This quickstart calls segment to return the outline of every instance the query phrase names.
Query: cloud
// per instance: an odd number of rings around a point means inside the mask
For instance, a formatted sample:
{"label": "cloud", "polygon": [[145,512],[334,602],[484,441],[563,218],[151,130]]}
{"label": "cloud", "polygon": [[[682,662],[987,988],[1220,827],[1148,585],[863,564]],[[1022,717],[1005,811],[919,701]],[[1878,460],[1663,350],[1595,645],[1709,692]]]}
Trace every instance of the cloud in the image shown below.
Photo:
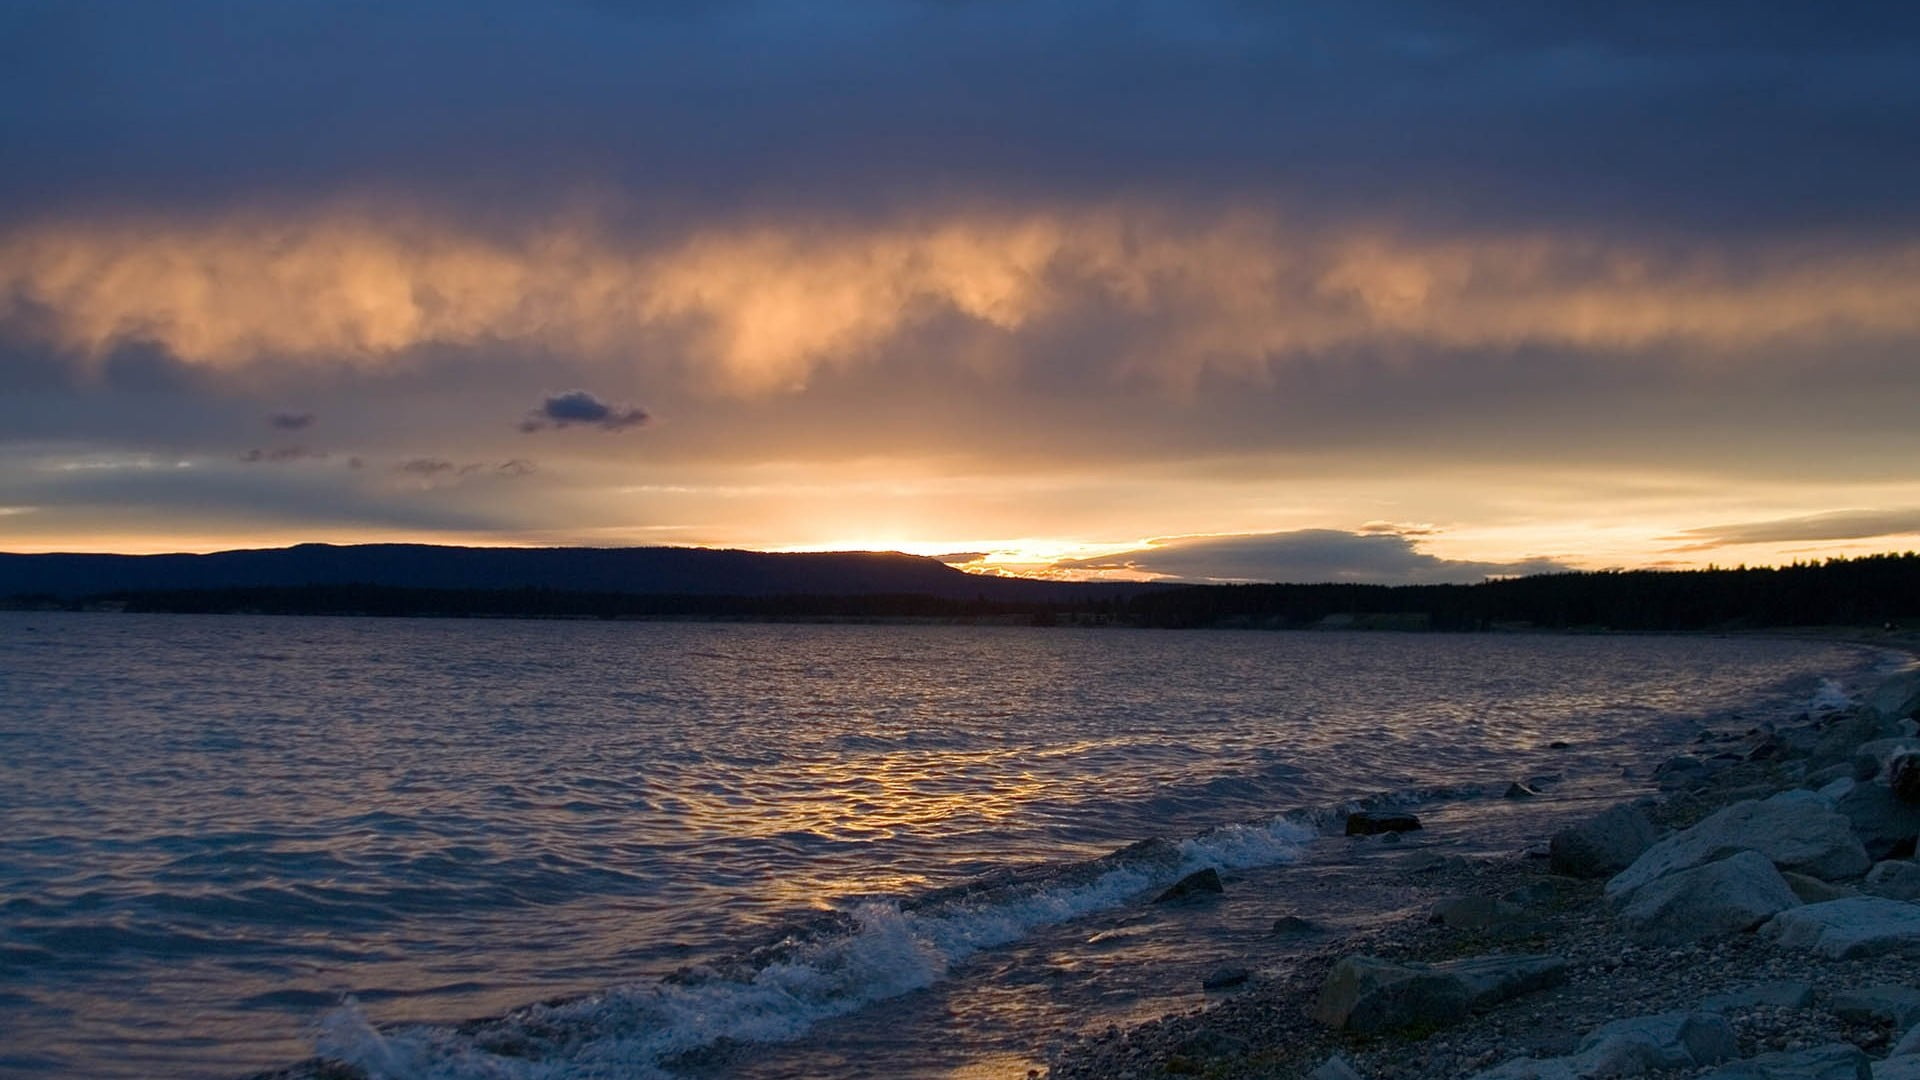
{"label": "cloud", "polygon": [[400,461],[392,466],[392,472],[418,480],[429,487],[443,480],[457,482],[467,477],[490,476],[510,479],[528,476],[537,471],[537,465],[530,460],[517,458],[496,463],[486,462],[470,462],[458,463],[444,458],[419,457]]}
{"label": "cloud", "polygon": [[1842,510],[1798,517],[1704,527],[1680,531],[1674,538],[1692,542],[1674,551],[1699,551],[1744,544],[1863,539],[1876,537],[1920,534],[1920,509],[1900,510]]}
{"label": "cloud", "polygon": [[325,460],[331,456],[328,451],[315,450],[302,446],[288,446],[272,448],[253,448],[240,455],[239,460],[244,463],[253,464],[285,464],[305,460]]}
{"label": "cloud", "polygon": [[[565,355],[603,370],[690,374],[708,387],[754,396],[801,389],[823,374],[920,362],[916,336],[936,326],[964,332],[975,372],[1006,372],[1069,363],[1081,379],[1145,379],[1186,388],[1209,376],[1256,383],[1283,369],[1357,351],[1390,356],[1539,349],[1680,356],[1702,363],[1764,346],[1909,341],[1920,334],[1920,241],[1685,243],[1567,230],[1421,229],[1362,221],[1314,221],[1267,207],[1190,214],[1167,205],[1107,202],[905,215],[883,222],[741,220],[709,223],[681,235],[641,235],[595,220],[557,219],[480,232],[421,208],[332,205],[195,217],[50,221],[0,235],[0,329],[53,346],[91,369],[129,342],[150,342],[195,369],[392,370],[424,350],[510,347]],[[573,391],[552,398],[528,419],[534,427],[586,423],[611,429],[641,422],[645,413]]]}
{"label": "cloud", "polygon": [[530,433],[549,428],[564,428],[576,425],[595,426],[607,431],[617,431],[644,424],[650,419],[644,410],[629,404],[614,404],[603,401],[588,391],[575,389],[548,396],[540,407],[529,412],[519,425],[520,431]]}
{"label": "cloud", "polygon": [[1150,542],[1147,547],[1102,557],[1058,562],[1054,568],[1061,571],[1122,571],[1198,583],[1249,582],[1407,584],[1470,583],[1493,577],[1556,572],[1570,568],[1549,558],[1503,563],[1446,560],[1420,551],[1412,537],[1390,533],[1310,529],[1287,532],[1225,536],[1167,538]]}
{"label": "cloud", "polygon": [[282,412],[271,413],[268,418],[268,425],[276,430],[291,431],[302,430],[311,426],[317,420],[313,412]]}

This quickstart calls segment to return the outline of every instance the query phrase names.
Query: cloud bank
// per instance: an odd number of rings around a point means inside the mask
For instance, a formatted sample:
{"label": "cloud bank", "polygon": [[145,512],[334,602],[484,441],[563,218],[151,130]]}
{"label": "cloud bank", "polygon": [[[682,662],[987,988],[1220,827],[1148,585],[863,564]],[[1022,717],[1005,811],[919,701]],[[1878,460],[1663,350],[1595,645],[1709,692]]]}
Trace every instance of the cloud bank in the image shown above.
{"label": "cloud bank", "polygon": [[1308,529],[1280,533],[1154,540],[1145,548],[1092,559],[1068,560],[1056,564],[1056,569],[1077,572],[1122,571],[1130,575],[1150,575],[1192,583],[1245,583],[1250,582],[1396,584],[1472,583],[1495,577],[1556,572],[1571,569],[1563,563],[1543,558],[1501,563],[1443,559],[1420,551],[1414,536],[1378,531],[1352,532],[1328,529]]}

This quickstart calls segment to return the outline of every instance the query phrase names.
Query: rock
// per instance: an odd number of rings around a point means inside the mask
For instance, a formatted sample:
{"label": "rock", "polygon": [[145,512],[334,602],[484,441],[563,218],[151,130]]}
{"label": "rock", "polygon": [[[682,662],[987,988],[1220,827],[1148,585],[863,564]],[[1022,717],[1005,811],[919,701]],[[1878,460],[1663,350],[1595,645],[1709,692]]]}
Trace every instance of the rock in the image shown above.
{"label": "rock", "polygon": [[1920,1056],[1899,1056],[1873,1063],[1872,1068],[1873,1080],[1920,1080]]}
{"label": "rock", "polygon": [[1886,783],[1879,781],[1863,782],[1848,780],[1835,782],[1823,790],[1833,801],[1836,810],[1846,818],[1870,857],[1877,860],[1914,853],[1916,838],[1920,838],[1920,807],[1901,801]]}
{"label": "rock", "polygon": [[1800,906],[1778,913],[1761,930],[1785,947],[1808,950],[1829,958],[1842,959],[1891,953],[1920,953],[1920,905],[1876,897],[1861,897]]}
{"label": "rock", "polygon": [[1870,1059],[1855,1046],[1845,1043],[1834,1043],[1805,1050],[1765,1054],[1731,1064],[1706,1075],[1706,1080],[1873,1080]]}
{"label": "rock", "polygon": [[1558,890],[1552,881],[1537,881],[1512,889],[1499,898],[1507,903],[1524,908],[1534,908],[1549,904],[1558,899]]}
{"label": "rock", "polygon": [[1867,780],[1882,777],[1896,760],[1920,752],[1920,739],[1905,737],[1891,737],[1868,741],[1856,748],[1852,761],[1854,779]]}
{"label": "rock", "polygon": [[1555,740],[1548,743],[1548,749],[1555,750],[1562,750],[1569,749],[1571,744],[1564,740]]}
{"label": "rock", "polygon": [[1920,1056],[1920,1026],[1916,1026],[1908,1031],[1897,1041],[1889,1052],[1889,1057],[1897,1057],[1913,1055]]}
{"label": "rock", "polygon": [[1632,892],[1620,914],[1621,923],[1634,940],[1647,943],[1677,944],[1713,936],[1731,935],[1760,925],[1777,913],[1802,904],[1768,858],[1754,851],[1744,851],[1725,859],[1663,876]]}
{"label": "rock", "polygon": [[1604,892],[1611,903],[1621,903],[1637,889],[1662,876],[1724,858],[1740,851],[1758,851],[1780,867],[1827,880],[1862,875],[1871,864],[1847,820],[1818,794],[1795,789],[1765,799],[1739,802],[1720,810],[1693,827],[1653,845],[1630,866],[1607,882]]}
{"label": "rock", "polygon": [[1920,864],[1906,860],[1891,860],[1877,863],[1868,874],[1863,889],[1867,893],[1889,899],[1911,901],[1920,899]]}
{"label": "rock", "polygon": [[1463,1020],[1470,1011],[1565,981],[1566,961],[1552,956],[1485,956],[1439,964],[1400,964],[1369,956],[1351,955],[1334,964],[1311,1012],[1315,1019],[1330,1026],[1364,1034],[1415,1026],[1438,1026]]}
{"label": "rock", "polygon": [[1241,967],[1221,967],[1201,981],[1203,989],[1209,990],[1230,988],[1246,983],[1251,975],[1251,970]]}
{"label": "rock", "polygon": [[1362,1080],[1357,1071],[1342,1055],[1335,1053],[1308,1074],[1308,1080]]}
{"label": "rock", "polygon": [[1582,1040],[1573,1056],[1574,1075],[1597,1077],[1638,1075],[1649,1071],[1688,1068],[1716,1064],[1739,1056],[1737,1035],[1724,1016],[1698,1011],[1666,1013],[1618,1020],[1594,1030]]}
{"label": "rock", "polygon": [[1920,667],[1915,667],[1888,678],[1867,694],[1865,704],[1881,716],[1895,721],[1913,716],[1920,711]]}
{"label": "rock", "polygon": [[1886,721],[1871,707],[1841,715],[1822,735],[1810,753],[1810,765],[1816,769],[1835,764],[1851,764],[1855,752],[1862,744],[1896,735],[1898,730]]}
{"label": "rock", "polygon": [[1244,1039],[1208,1028],[1204,1028],[1196,1034],[1180,1043],[1175,1052],[1186,1058],[1213,1059],[1245,1056],[1251,1049],[1251,1045]]}
{"label": "rock", "polygon": [[1742,989],[1708,997],[1700,1002],[1699,1008],[1705,1011],[1721,1012],[1741,1010],[1761,1006],[1777,1008],[1803,1009],[1811,1006],[1814,996],[1812,984],[1798,981],[1781,981],[1753,985]]}
{"label": "rock", "polygon": [[1818,903],[1836,899],[1841,899],[1860,895],[1858,890],[1842,885],[1823,881],[1806,875],[1789,872],[1784,872],[1782,877],[1802,903]]}
{"label": "rock", "polygon": [[1677,790],[1694,786],[1704,781],[1708,772],[1707,764],[1696,756],[1682,754],[1669,759],[1655,768],[1653,776],[1661,791]]}
{"label": "rock", "polygon": [[1440,900],[1432,906],[1429,921],[1443,924],[1453,929],[1476,931],[1518,928],[1526,922],[1524,910],[1513,904],[1495,898],[1480,896],[1464,896]]}
{"label": "rock", "polygon": [[1802,785],[1808,789],[1818,791],[1834,781],[1844,779],[1853,780],[1853,768],[1850,762],[1826,766],[1809,772],[1806,776]]}
{"label": "rock", "polygon": [[1269,932],[1277,936],[1300,936],[1315,935],[1323,932],[1321,927],[1312,921],[1299,916],[1290,915],[1276,918]]}
{"label": "rock", "polygon": [[1188,874],[1155,897],[1154,903],[1175,903],[1190,902],[1222,894],[1224,887],[1217,871],[1210,867]]}
{"label": "rock", "polygon": [[1405,813],[1364,811],[1349,814],[1345,823],[1345,834],[1350,836],[1359,835],[1374,835],[1384,833],[1396,833],[1421,829],[1422,825],[1416,815]]}
{"label": "rock", "polygon": [[1530,799],[1538,796],[1540,792],[1523,783],[1515,782],[1509,785],[1502,797],[1509,799]]}
{"label": "rock", "polygon": [[1920,754],[1908,753],[1894,757],[1889,763],[1886,770],[1886,779],[1896,798],[1909,805],[1920,804]]}
{"label": "rock", "polygon": [[1894,985],[1879,985],[1835,993],[1829,1005],[1829,1011],[1844,1020],[1859,1023],[1890,1021],[1896,1030],[1902,1030],[1920,1022],[1920,991],[1910,987]]}
{"label": "rock", "polygon": [[1660,838],[1658,829],[1640,808],[1631,804],[1619,804],[1586,821],[1562,830],[1552,837],[1549,846],[1551,866],[1554,872],[1574,877],[1595,878],[1611,876],[1625,869]]}

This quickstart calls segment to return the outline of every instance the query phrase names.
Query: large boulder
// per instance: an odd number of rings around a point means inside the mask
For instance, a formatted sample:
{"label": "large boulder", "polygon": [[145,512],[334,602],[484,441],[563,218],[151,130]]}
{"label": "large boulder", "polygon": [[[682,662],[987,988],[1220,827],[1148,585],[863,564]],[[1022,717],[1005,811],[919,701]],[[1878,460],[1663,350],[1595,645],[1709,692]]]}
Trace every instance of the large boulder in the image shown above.
{"label": "large boulder", "polygon": [[1191,903],[1221,895],[1224,891],[1223,883],[1216,869],[1209,867],[1192,873],[1182,878],[1156,896],[1152,902],[1159,904],[1176,904]]}
{"label": "large boulder", "polygon": [[1360,1075],[1346,1058],[1336,1052],[1308,1074],[1308,1080],[1362,1080]]}
{"label": "large boulder", "polygon": [[1889,785],[1881,781],[1837,780],[1821,790],[1821,794],[1832,800],[1835,809],[1846,818],[1868,855],[1875,860],[1913,853],[1920,832],[1920,806],[1901,801],[1894,793]]}
{"label": "large boulder", "polygon": [[1870,1058],[1850,1043],[1834,1043],[1799,1051],[1771,1053],[1736,1062],[1708,1074],[1705,1080],[1873,1080]]}
{"label": "large boulder", "polygon": [[1900,758],[1920,752],[1920,739],[1905,736],[1871,740],[1856,748],[1853,759],[1853,776],[1862,780],[1883,777],[1891,764]]}
{"label": "large boulder", "polygon": [[1857,749],[1863,744],[1879,739],[1893,737],[1901,734],[1897,724],[1886,719],[1873,707],[1864,707],[1838,717],[1821,736],[1809,755],[1809,767],[1815,769],[1837,764],[1851,764]]}
{"label": "large boulder", "polygon": [[1592,1031],[1580,1043],[1574,1056],[1580,1063],[1577,1076],[1628,1076],[1656,1070],[1681,1069],[1715,1064],[1738,1057],[1738,1038],[1725,1017],[1707,1012],[1675,1012],[1617,1020]]}
{"label": "large boulder", "polygon": [[1885,1060],[1873,1063],[1872,1068],[1872,1080],[1920,1080],[1920,1056],[1891,1056]]}
{"label": "large boulder", "polygon": [[1422,829],[1418,817],[1410,813],[1397,812],[1363,811],[1348,814],[1345,823],[1345,834],[1349,836],[1407,832]]}
{"label": "large boulder", "polygon": [[1843,1020],[1857,1023],[1888,1022],[1898,1031],[1920,1022],[1920,990],[1905,986],[1884,984],[1836,992],[1830,1002],[1829,1011]]}
{"label": "large boulder", "polygon": [[1625,870],[1607,882],[1604,892],[1611,903],[1622,904],[1634,891],[1663,876],[1728,857],[1742,851],[1758,851],[1780,868],[1829,880],[1863,875],[1872,864],[1846,819],[1820,794],[1798,790],[1780,793],[1764,800],[1748,800],[1724,808],[1692,827],[1652,846]]}
{"label": "large boulder", "polygon": [[1566,978],[1566,961],[1552,956],[1485,956],[1439,964],[1401,964],[1370,956],[1350,955],[1335,963],[1311,1011],[1314,1018],[1329,1026],[1364,1033],[1418,1026],[1440,1026],[1460,1021],[1476,1009],[1560,983]]}
{"label": "large boulder", "polygon": [[1550,866],[1555,873],[1582,878],[1608,877],[1625,869],[1659,839],[1659,830],[1640,808],[1631,804],[1619,804],[1588,820],[1561,830],[1552,837],[1549,844]]}
{"label": "large boulder", "polygon": [[1635,941],[1657,944],[1678,944],[1707,937],[1731,935],[1757,927],[1778,912],[1801,905],[1799,898],[1767,857],[1754,851],[1743,851],[1725,859],[1660,877],[1632,892],[1620,913],[1621,923]]}
{"label": "large boulder", "polygon": [[1914,716],[1920,711],[1920,666],[1915,666],[1888,678],[1867,694],[1865,704],[1882,717],[1895,721]]}
{"label": "large boulder", "polygon": [[1889,899],[1911,901],[1920,900],[1920,864],[1906,860],[1891,860],[1876,864],[1868,874],[1863,888],[1867,893]]}
{"label": "large boulder", "polygon": [[1793,907],[1774,916],[1761,930],[1784,946],[1811,951],[1828,958],[1841,959],[1893,953],[1920,954],[1920,905],[1877,897],[1861,897]]}

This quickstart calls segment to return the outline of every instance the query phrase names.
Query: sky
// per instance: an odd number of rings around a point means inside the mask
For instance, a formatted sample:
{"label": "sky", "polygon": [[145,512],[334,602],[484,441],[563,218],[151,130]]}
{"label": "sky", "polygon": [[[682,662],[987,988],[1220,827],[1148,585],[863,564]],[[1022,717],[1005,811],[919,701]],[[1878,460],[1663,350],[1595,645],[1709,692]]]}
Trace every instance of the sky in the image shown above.
{"label": "sky", "polygon": [[978,571],[1073,578],[1437,582],[1575,568],[1762,565],[1920,547],[1920,6],[1898,3],[1616,2],[1528,5],[1472,0],[1066,3],[1049,0],[384,2],[13,0],[0,20],[0,550],[153,552],[378,541],[904,550]]}

